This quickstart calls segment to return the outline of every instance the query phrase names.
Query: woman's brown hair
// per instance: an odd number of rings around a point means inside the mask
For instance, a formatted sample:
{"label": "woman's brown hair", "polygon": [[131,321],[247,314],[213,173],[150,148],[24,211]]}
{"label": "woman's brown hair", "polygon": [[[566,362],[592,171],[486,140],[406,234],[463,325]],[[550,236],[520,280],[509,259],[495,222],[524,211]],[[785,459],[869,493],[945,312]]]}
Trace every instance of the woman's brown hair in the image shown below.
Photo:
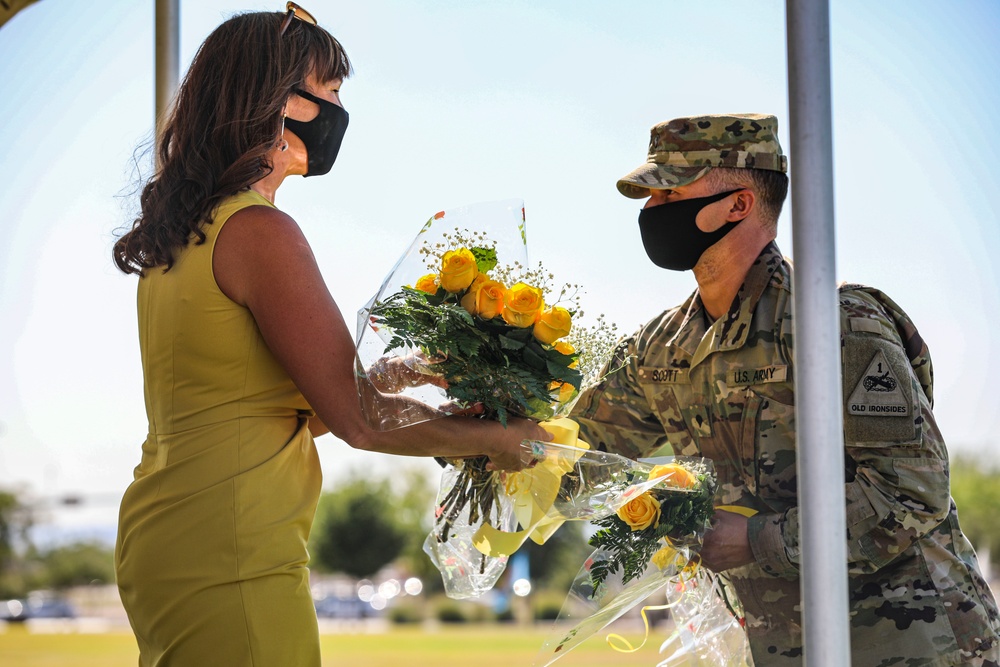
{"label": "woman's brown hair", "polygon": [[194,236],[199,244],[206,240],[202,227],[220,201],[245,189],[270,173],[273,167],[266,156],[280,136],[283,109],[289,96],[313,71],[322,82],[348,78],[352,67],[340,43],[325,30],[301,20],[292,20],[283,34],[279,34],[286,13],[258,12],[233,16],[213,31],[199,49],[177,93],[174,108],[157,142],[158,170],[141,190],[139,216],[114,245],[113,258],[120,271],[142,275],[144,270],[160,266],[171,269],[175,251],[187,245]]}

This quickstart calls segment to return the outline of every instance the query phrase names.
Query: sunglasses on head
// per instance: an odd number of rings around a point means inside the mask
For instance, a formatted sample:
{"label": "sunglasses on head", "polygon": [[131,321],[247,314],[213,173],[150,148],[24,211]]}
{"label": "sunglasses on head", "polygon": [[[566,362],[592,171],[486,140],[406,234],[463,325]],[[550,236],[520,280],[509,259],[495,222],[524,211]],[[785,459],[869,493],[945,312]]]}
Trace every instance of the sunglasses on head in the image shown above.
{"label": "sunglasses on head", "polygon": [[293,19],[298,19],[303,21],[312,25],[317,25],[318,23],[314,16],[302,7],[293,2],[287,2],[286,7],[287,13],[280,27],[279,36],[283,36],[290,25]]}

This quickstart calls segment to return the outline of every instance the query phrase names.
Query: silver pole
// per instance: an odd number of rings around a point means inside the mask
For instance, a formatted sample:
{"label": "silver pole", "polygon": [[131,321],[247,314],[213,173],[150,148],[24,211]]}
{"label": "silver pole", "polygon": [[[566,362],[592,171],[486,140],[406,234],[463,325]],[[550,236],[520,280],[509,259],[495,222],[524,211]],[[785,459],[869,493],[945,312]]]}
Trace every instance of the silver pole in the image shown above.
{"label": "silver pole", "polygon": [[795,380],[801,551],[801,582],[805,664],[809,667],[845,667],[851,664],[848,602],[843,430],[839,318],[835,271],[835,232],[833,186],[829,13],[828,0],[786,0],[787,42],[792,180],[792,223],[795,266],[794,287]]}
{"label": "silver pole", "polygon": [[171,103],[178,86],[179,72],[179,0],[155,0],[155,120],[158,137],[170,109]]}

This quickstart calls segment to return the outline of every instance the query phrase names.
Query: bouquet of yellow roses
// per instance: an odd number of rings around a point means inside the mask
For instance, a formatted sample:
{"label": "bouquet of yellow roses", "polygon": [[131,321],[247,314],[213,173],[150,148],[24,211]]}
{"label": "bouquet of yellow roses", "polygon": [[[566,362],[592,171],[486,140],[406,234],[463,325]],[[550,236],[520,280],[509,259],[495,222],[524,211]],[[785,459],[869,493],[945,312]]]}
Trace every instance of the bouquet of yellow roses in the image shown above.
{"label": "bouquet of yellow roses", "polygon": [[509,414],[541,420],[553,417],[579,390],[582,376],[576,365],[578,355],[575,348],[563,339],[571,330],[572,314],[566,307],[545,304],[543,288],[520,280],[507,287],[503,279],[512,273],[509,267],[497,267],[496,249],[465,238],[459,232],[449,238],[453,246],[432,259],[439,263],[439,271],[422,276],[413,288],[407,286],[375,303],[370,310],[371,323],[392,333],[385,351],[414,350],[424,361],[424,369],[441,377],[446,395],[461,406],[482,405],[484,417],[505,423]]}
{"label": "bouquet of yellow roses", "polygon": [[640,494],[636,494],[614,514],[594,522],[600,528],[588,542],[605,554],[605,558],[591,559],[590,578],[596,596],[609,575],[622,568],[622,583],[626,584],[642,574],[650,562],[661,566],[681,550],[697,549],[714,513],[713,501],[717,485],[710,460],[684,458],[654,466],[649,472],[649,478],[662,477],[662,482]]}
{"label": "bouquet of yellow roses", "polygon": [[632,484],[616,511],[593,521],[600,528],[588,541],[594,549],[575,579],[559,616],[558,631],[545,643],[536,664],[547,666],[660,590],[666,594],[664,604],[643,606],[640,614],[646,626],[646,638],[635,648],[621,635],[609,634],[606,641],[615,651],[632,652],[642,647],[649,635],[648,610],[669,610],[674,622],[674,631],[661,646],[662,667],[689,667],[695,665],[719,665],[742,667],[752,663],[742,627],[738,601],[732,600],[718,577],[701,566],[697,554],[714,512],[713,501],[717,484],[711,460],[692,457],[664,457],[637,462],[643,467],[628,474]]}
{"label": "bouquet of yellow roses", "polygon": [[442,462],[445,466],[435,513],[435,524],[424,548],[443,576],[448,595],[468,598],[490,589],[505,567],[507,558],[528,536],[542,543],[565,520],[599,517],[617,508],[617,499],[628,486],[623,475],[635,464],[620,457],[593,451],[577,440],[575,423],[552,421],[568,413],[582,385],[594,380],[615,346],[615,330],[600,318],[589,328],[577,327],[573,320],[582,314],[577,302],[578,288],[568,284],[556,292],[545,269],[528,267],[523,205],[517,199],[440,212],[430,218],[374,297],[359,314],[358,347],[359,375],[378,391],[360,387],[366,418],[378,429],[396,428],[447,414],[449,408],[481,405],[482,417],[505,423],[509,415],[536,419],[556,435],[556,443],[525,443],[536,466],[534,470],[508,474],[486,470],[487,457]]}
{"label": "bouquet of yellow roses", "polygon": [[[541,420],[566,413],[585,379],[596,372],[614,344],[615,330],[600,318],[591,329],[574,326],[573,319],[583,314],[577,302],[578,287],[566,284],[557,294],[544,267],[528,268],[524,207],[518,199],[438,212],[427,221],[412,244],[386,278],[377,294],[358,312],[358,374],[367,377],[384,396],[407,396],[411,410],[397,401],[366,400],[363,405],[370,425],[384,430],[446,415],[447,410],[481,404],[486,417],[504,422],[509,414]],[[585,341],[588,349],[578,351],[573,342]]]}

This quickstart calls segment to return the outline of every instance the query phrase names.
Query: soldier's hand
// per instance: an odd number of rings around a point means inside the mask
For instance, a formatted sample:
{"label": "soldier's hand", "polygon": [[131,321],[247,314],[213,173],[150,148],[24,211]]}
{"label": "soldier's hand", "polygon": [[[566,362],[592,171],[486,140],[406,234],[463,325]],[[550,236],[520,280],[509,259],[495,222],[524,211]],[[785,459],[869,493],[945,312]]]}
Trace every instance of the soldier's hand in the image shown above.
{"label": "soldier's hand", "polygon": [[745,516],[719,509],[715,514],[711,527],[705,536],[700,554],[702,563],[712,571],[720,572],[747,564],[754,560],[748,537],[748,520]]}

